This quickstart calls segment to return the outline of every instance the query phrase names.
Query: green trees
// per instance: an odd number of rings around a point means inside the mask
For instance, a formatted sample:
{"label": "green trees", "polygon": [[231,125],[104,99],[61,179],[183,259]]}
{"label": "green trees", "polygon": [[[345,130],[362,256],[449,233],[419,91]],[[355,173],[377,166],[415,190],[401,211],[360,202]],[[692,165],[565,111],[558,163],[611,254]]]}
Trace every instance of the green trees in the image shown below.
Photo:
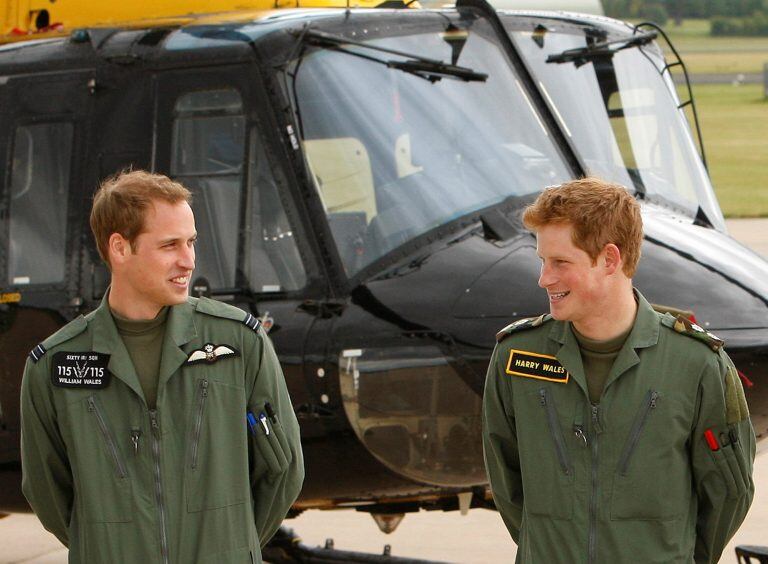
{"label": "green trees", "polygon": [[671,16],[678,25],[685,18],[701,18],[712,19],[711,35],[768,35],[768,0],[604,0],[603,5],[607,15],[623,19],[632,19],[651,20],[663,26]]}

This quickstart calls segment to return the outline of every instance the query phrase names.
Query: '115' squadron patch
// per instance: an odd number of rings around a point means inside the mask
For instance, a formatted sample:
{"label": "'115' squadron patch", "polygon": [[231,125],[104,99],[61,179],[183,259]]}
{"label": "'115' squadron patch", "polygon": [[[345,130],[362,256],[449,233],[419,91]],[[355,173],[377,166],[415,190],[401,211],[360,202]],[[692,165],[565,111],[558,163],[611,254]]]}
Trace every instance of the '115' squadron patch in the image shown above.
{"label": "'115' squadron patch", "polygon": [[556,382],[561,383],[567,383],[569,379],[569,374],[555,356],[512,349],[510,353],[506,368],[506,373],[512,375]]}
{"label": "'115' squadron patch", "polygon": [[52,382],[54,386],[69,388],[101,389],[107,387],[110,382],[111,374],[107,368],[110,358],[109,354],[93,352],[66,352],[62,351],[54,354],[52,361]]}

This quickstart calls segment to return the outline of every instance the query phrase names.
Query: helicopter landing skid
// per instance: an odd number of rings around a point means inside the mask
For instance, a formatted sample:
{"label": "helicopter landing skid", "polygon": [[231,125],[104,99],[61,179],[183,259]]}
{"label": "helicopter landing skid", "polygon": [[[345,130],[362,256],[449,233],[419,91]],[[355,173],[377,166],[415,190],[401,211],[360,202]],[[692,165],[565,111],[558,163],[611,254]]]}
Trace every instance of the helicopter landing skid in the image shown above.
{"label": "helicopter landing skid", "polygon": [[263,561],[273,564],[447,564],[443,562],[391,556],[390,551],[390,545],[385,545],[383,554],[377,554],[340,550],[335,549],[333,539],[327,539],[324,547],[310,547],[302,543],[300,538],[290,529],[282,527],[262,550]]}

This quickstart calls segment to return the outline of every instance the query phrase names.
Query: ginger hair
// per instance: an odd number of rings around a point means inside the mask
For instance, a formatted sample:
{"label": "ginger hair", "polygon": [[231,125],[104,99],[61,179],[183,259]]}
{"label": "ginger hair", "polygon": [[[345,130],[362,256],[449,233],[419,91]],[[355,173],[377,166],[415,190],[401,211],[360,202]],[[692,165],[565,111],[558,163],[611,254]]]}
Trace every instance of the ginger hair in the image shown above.
{"label": "ginger hair", "polygon": [[595,264],[597,258],[607,244],[615,244],[620,251],[623,262],[622,269],[625,275],[630,278],[635,274],[640,257],[643,234],[642,219],[639,205],[635,199],[623,186],[592,177],[588,177],[545,189],[532,204],[525,209],[523,219],[525,226],[533,232],[548,224],[568,224],[572,226],[572,240],[575,246],[585,251]]}

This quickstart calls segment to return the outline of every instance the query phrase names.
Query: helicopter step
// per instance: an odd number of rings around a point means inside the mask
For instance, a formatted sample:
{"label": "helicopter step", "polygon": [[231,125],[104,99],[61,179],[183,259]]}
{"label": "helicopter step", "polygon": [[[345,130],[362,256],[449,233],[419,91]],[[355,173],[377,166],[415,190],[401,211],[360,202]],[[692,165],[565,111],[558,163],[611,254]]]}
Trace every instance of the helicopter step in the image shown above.
{"label": "helicopter step", "polygon": [[302,543],[300,537],[294,533],[292,529],[281,527],[262,552],[263,561],[273,564],[371,564],[447,564],[443,562],[391,556],[391,545],[385,545],[382,554],[377,554],[340,550],[335,549],[333,539],[327,539],[324,547],[310,547]]}

